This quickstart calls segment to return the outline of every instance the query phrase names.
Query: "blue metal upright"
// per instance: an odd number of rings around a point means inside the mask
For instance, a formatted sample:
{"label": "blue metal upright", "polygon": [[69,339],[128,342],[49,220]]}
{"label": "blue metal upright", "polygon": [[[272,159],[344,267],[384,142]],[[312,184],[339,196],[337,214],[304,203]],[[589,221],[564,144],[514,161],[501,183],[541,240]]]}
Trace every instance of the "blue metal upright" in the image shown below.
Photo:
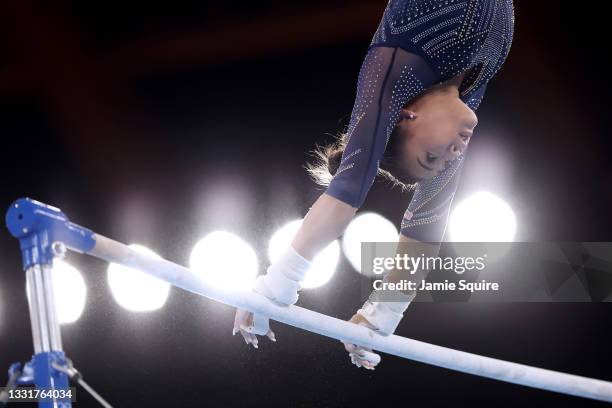
{"label": "blue metal upright", "polygon": [[[51,272],[54,258],[63,256],[66,249],[65,245],[80,249],[84,252],[94,247],[95,243],[91,231],[71,223],[59,209],[27,198],[22,198],[12,204],[6,214],[6,225],[12,235],[19,240],[24,270],[26,275],[28,301],[33,338],[34,354],[31,361],[26,363],[16,385],[35,385],[38,390],[63,390],[67,393],[69,386],[69,380],[66,374],[56,368],[66,366],[66,357],[63,351],[60,330],[56,312]],[[69,398],[52,398],[39,402],[39,408],[67,408],[72,406]],[[19,369],[20,365],[12,365],[9,375]]]}

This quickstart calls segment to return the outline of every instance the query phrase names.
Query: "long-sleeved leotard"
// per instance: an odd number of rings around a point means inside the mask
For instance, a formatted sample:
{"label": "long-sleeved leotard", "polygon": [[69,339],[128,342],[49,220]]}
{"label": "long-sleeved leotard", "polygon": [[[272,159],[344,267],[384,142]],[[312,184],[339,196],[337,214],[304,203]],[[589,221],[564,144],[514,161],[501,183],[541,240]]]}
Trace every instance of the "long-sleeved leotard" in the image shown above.
{"label": "long-sleeved leotard", "polygon": [[[461,73],[466,73],[460,87],[460,97],[471,109],[476,110],[482,99],[488,82],[502,66],[507,56],[512,40],[514,20],[512,0],[390,0],[361,67],[357,87],[357,94],[348,129],[348,141],[339,167],[327,190],[328,194],[354,207],[361,206],[375,178],[389,138],[399,119],[400,110],[430,86],[447,80]],[[436,242],[442,239],[451,202],[456,189],[464,158],[459,156],[438,176],[418,184],[403,219],[401,230],[403,235],[425,242]]]}

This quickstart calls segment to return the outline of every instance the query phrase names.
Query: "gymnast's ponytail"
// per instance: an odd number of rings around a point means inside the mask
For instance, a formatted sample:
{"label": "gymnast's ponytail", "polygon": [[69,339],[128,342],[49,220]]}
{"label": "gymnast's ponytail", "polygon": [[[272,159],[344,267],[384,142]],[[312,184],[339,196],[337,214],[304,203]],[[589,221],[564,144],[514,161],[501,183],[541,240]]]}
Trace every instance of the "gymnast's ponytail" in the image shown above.
{"label": "gymnast's ponytail", "polygon": [[314,157],[312,162],[306,163],[306,170],[316,183],[322,186],[328,186],[339,168],[343,153],[347,143],[347,133],[344,132],[339,134],[334,142],[325,146],[318,146],[312,153]]}

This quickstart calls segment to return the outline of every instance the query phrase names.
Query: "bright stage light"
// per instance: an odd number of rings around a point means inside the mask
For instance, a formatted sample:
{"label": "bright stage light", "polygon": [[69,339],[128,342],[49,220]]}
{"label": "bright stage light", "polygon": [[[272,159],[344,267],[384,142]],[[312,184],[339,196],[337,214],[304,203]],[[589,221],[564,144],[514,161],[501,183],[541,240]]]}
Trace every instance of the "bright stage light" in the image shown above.
{"label": "bright stage light", "polygon": [[[306,274],[305,280],[301,284],[302,288],[306,289],[319,287],[325,284],[330,280],[334,273],[339,259],[339,246],[337,241],[333,241],[315,257],[310,269]],[[270,240],[268,250],[268,254],[270,262],[275,262],[289,246],[294,237],[301,226],[302,220],[298,219],[290,222],[277,231]]]}
{"label": "bright stage light", "polygon": [[258,271],[258,260],[255,252],[250,245],[234,234],[223,231],[216,231],[207,235],[195,245],[191,253],[189,263],[191,270],[201,274],[206,281],[220,288],[230,289],[234,288],[247,289],[251,288]]}
{"label": "bright stage light", "polygon": [[53,264],[52,271],[53,290],[55,301],[58,320],[60,324],[72,323],[78,320],[84,309],[87,290],[84,280],[80,272],[74,267],[64,261],[56,259]]}
{"label": "bright stage light", "polygon": [[363,213],[353,219],[346,229],[342,241],[342,247],[345,255],[355,270],[361,273],[361,242],[397,242],[398,238],[398,231],[393,223],[381,215],[374,213]]}
{"label": "bright stage light", "polygon": [[[138,312],[145,312],[157,310],[165,304],[169,295],[170,288],[170,284],[136,269],[129,268],[122,265],[111,263],[109,266],[107,275],[110,288],[114,299],[123,307],[131,311]],[[128,246],[141,254],[147,255],[155,259],[161,259],[161,257],[151,250],[142,246],[133,244]]]}
{"label": "bright stage light", "polygon": [[449,227],[452,240],[458,242],[511,242],[514,237],[516,229],[516,220],[515,215],[509,205],[498,197],[488,192],[479,192],[469,197],[456,206],[451,215]]}

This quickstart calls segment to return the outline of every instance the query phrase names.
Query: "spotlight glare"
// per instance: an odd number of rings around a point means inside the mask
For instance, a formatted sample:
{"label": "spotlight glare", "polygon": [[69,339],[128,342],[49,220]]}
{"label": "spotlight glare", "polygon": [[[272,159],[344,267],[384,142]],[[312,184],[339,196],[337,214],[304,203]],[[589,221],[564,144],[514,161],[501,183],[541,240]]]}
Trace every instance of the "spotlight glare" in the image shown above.
{"label": "spotlight glare", "polygon": [[250,245],[239,237],[231,233],[223,231],[216,231],[207,235],[195,245],[191,253],[189,263],[191,270],[201,274],[203,278],[217,288],[230,289],[251,289],[258,270],[258,260],[255,252]]}
{"label": "spotlight glare", "polygon": [[73,266],[61,260],[56,259],[53,264],[52,271],[53,291],[55,300],[57,317],[60,324],[66,324],[76,322],[81,315],[84,309],[87,290],[84,280],[80,272]]}
{"label": "spotlight glare", "polygon": [[[327,283],[331,278],[335,272],[339,257],[340,249],[337,241],[333,241],[316,256],[312,264],[310,269],[306,274],[305,280],[301,284],[302,288],[307,289],[319,287]],[[288,223],[273,234],[270,240],[268,250],[268,255],[270,262],[275,262],[289,246],[300,227],[302,223],[302,219],[298,219]]]}
{"label": "spotlight glare", "polygon": [[[114,299],[123,307],[128,310],[136,312],[147,312],[157,310],[164,306],[169,295],[170,288],[170,284],[150,275],[138,270],[117,264],[111,263],[108,268],[107,276],[109,285]],[[159,255],[144,246],[133,244],[128,246],[141,254],[147,255],[154,259],[162,259]]]}
{"label": "spotlight glare", "polygon": [[508,204],[493,194],[488,192],[479,192],[472,195],[457,205],[451,214],[449,227],[452,240],[458,242],[511,242],[514,237],[516,229],[516,219],[514,213]]}
{"label": "spotlight glare", "polygon": [[361,273],[361,242],[397,242],[398,238],[398,231],[394,224],[383,216],[376,213],[363,213],[354,218],[348,226],[343,236],[342,247],[345,255],[355,270]]}

